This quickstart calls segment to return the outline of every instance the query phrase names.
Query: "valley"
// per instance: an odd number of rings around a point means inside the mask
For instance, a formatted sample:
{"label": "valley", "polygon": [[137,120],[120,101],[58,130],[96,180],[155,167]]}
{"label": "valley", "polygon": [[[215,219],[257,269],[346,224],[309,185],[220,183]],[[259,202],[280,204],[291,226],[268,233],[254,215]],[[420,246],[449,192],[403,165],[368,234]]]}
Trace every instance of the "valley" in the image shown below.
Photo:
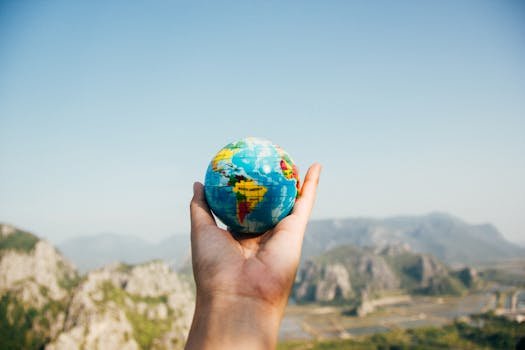
{"label": "valley", "polygon": [[[326,231],[319,231],[319,222],[312,222],[315,230],[307,233],[303,256],[279,333],[280,349],[346,349],[350,341],[364,349],[378,349],[383,344],[425,344],[437,341],[443,349],[450,346],[476,348],[470,338],[473,333],[482,344],[495,330],[506,333],[498,344],[509,344],[525,336],[525,260],[521,249],[504,240],[498,232],[484,227],[472,227],[449,216],[431,214],[423,217],[376,222],[348,221],[344,224],[326,223]],[[147,246],[133,237],[102,235],[72,240],[58,248],[32,233],[11,225],[0,225],[0,349],[66,349],[77,348],[182,349],[190,326],[195,298],[187,237],[172,238]],[[447,260],[447,253],[457,237],[468,239],[478,252],[466,254],[456,250],[453,260]],[[485,259],[480,255],[490,245],[499,246],[497,254]],[[480,317],[497,326],[485,330],[477,321]],[[440,238],[440,245],[430,241],[437,231],[447,233]],[[443,334],[444,342],[439,342],[434,334]],[[487,348],[498,348],[489,338]]]}
{"label": "valley", "polygon": [[362,317],[348,315],[346,306],[292,305],[288,306],[281,325],[280,336],[280,341],[291,340],[332,339],[344,339],[380,333],[401,328],[413,328],[444,325],[450,323],[455,319],[473,314],[481,313],[495,309],[495,297],[492,293],[481,292],[464,296],[452,297],[404,296],[396,303],[379,307],[377,311]]}
{"label": "valley", "polygon": [[[344,303],[321,303],[299,304],[291,302],[287,308],[281,326],[279,337],[282,349],[345,349],[349,347],[360,349],[377,349],[381,347],[375,343],[379,335],[385,335],[383,341],[390,343],[399,339],[401,333],[404,340],[412,345],[409,335],[417,335],[426,349],[430,340],[428,334],[443,333],[453,338],[453,344],[469,348],[479,348],[469,343],[462,343],[454,337],[458,336],[456,328],[464,324],[478,326],[473,320],[474,315],[487,315],[498,320],[498,324],[503,323],[503,328],[518,337],[525,337],[525,259],[508,259],[490,264],[480,264],[478,273],[481,283],[474,289],[461,295],[425,295],[394,293],[373,300],[374,310],[361,316],[356,316],[352,311],[354,307]],[[500,346],[487,341],[486,348],[500,349]],[[476,337],[489,336],[481,328]],[[445,347],[450,347],[452,343],[446,343]]]}

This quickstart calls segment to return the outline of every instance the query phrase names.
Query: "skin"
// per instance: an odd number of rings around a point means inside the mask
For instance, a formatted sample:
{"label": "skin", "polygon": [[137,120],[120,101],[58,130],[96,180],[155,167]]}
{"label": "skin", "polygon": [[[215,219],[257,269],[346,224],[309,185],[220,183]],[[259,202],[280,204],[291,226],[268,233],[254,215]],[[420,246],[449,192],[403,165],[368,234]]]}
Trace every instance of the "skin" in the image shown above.
{"label": "skin", "polygon": [[285,218],[272,229],[259,236],[242,235],[238,236],[218,227],[205,200],[203,185],[197,181],[194,185],[194,195],[190,205],[191,219],[191,238],[193,271],[196,284],[196,306],[193,320],[185,349],[272,349],[276,346],[279,327],[298,267],[304,233],[315,199],[321,168],[320,164],[314,164],[308,170],[298,198],[291,214]]}

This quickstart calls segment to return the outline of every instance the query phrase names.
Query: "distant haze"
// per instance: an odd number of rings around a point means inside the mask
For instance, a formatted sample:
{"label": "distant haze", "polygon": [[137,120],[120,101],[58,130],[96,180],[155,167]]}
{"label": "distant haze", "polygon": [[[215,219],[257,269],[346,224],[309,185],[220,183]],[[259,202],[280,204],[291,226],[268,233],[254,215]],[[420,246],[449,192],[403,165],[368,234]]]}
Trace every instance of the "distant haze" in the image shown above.
{"label": "distant haze", "polygon": [[[303,246],[302,259],[303,261],[325,253],[333,248],[350,244],[362,247],[372,247],[376,250],[391,249],[431,254],[451,266],[462,266],[469,264],[476,267],[481,263],[488,263],[525,256],[525,249],[506,241],[492,225],[470,225],[455,217],[445,213],[431,213],[427,215],[417,216],[393,217],[382,220],[358,218],[350,218],[338,220],[311,220],[308,226]],[[109,234],[94,235],[70,238],[58,246],[61,252],[74,263],[82,273],[118,261],[129,263],[140,263],[155,259],[163,259],[176,268],[187,269],[190,255],[190,235],[174,235],[154,244],[133,236]]]}
{"label": "distant haze", "polygon": [[59,0],[51,2],[1,2],[0,10],[0,218],[59,243],[72,237],[111,232],[157,241],[174,234],[187,234],[189,229],[188,205],[193,181],[202,179],[211,156],[228,142],[249,135],[265,137],[281,145],[296,160],[302,174],[314,160],[324,164],[314,218],[376,217],[446,211],[474,224],[492,222],[509,240],[522,240],[525,228],[525,6],[519,1],[363,2],[266,2],[248,3],[214,2],[205,6],[190,2],[74,2]]}

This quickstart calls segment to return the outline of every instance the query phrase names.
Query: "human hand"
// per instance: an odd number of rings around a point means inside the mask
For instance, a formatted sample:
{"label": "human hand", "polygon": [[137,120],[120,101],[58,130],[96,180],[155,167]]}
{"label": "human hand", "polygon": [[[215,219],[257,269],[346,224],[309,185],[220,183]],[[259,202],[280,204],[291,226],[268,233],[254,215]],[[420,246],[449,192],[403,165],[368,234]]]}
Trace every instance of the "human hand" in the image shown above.
{"label": "human hand", "polygon": [[313,164],[308,171],[298,198],[290,215],[281,220],[274,228],[259,236],[235,235],[218,227],[206,202],[202,184],[194,183],[194,196],[190,204],[191,218],[191,237],[193,270],[197,289],[195,314],[186,346],[187,349],[269,349],[275,347],[279,325],[292,287],[299,262],[305,229],[314,203],[321,168],[320,164]]}

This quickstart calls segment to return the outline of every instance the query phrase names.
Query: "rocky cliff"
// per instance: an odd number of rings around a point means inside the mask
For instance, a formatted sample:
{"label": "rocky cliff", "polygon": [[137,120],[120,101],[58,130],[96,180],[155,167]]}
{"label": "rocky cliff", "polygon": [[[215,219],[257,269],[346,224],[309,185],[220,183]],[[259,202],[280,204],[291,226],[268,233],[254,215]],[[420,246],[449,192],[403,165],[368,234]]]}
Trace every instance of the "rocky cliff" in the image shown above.
{"label": "rocky cliff", "polygon": [[46,241],[40,240],[30,233],[5,224],[0,224],[0,293],[1,297],[0,308],[0,339],[6,342],[6,348],[10,348],[14,345],[24,348],[38,348],[59,334],[62,329],[66,314],[66,310],[71,296],[71,292],[78,278],[75,268],[68,261],[63,258],[53,246]]}
{"label": "rocky cliff", "polygon": [[[382,295],[402,292],[411,293],[434,294],[459,294],[472,285],[471,279],[476,277],[468,272],[453,273],[448,267],[432,256],[410,252],[406,246],[388,246],[381,249],[363,248],[348,245],[338,247],[305,262],[299,270],[293,292],[293,296],[297,302],[340,302],[360,300],[364,294],[368,300]],[[458,278],[459,275],[466,276],[462,279]]]}
{"label": "rocky cliff", "polygon": [[193,309],[193,296],[188,285],[183,281],[163,262],[157,261],[135,266],[119,264],[111,265],[89,273],[77,288],[70,303],[64,329],[55,341],[45,348],[51,350],[79,348],[94,349],[171,349],[182,348],[191,320]]}
{"label": "rocky cliff", "polygon": [[9,225],[0,225],[0,348],[19,349],[30,349],[45,348],[50,350],[61,349],[181,349],[190,326],[194,303],[191,286],[164,262],[154,261],[138,265],[113,264],[90,272],[80,278],[75,269],[53,246],[31,234]]}

